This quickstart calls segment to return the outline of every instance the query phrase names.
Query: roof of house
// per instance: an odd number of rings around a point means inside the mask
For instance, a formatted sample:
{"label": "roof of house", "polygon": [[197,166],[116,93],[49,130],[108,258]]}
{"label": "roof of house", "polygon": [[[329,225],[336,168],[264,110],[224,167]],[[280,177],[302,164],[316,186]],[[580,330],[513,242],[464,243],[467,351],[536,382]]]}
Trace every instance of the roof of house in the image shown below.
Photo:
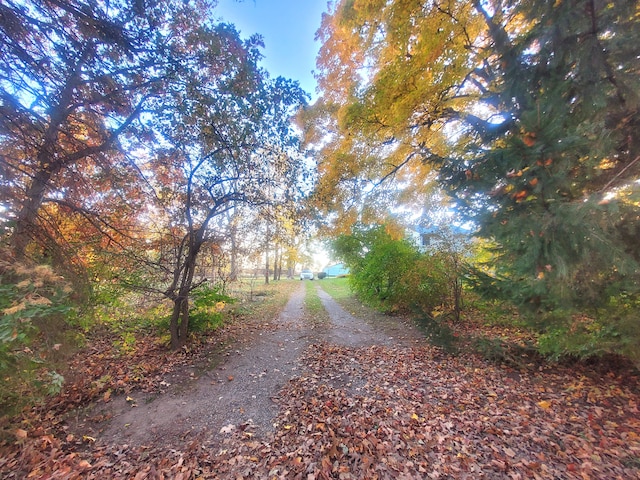
{"label": "roof of house", "polygon": [[469,235],[472,233],[471,230],[462,227],[454,224],[455,225],[448,225],[444,228],[436,225],[431,225],[426,227],[421,225],[417,225],[412,227],[410,229],[419,234],[436,234],[441,232],[444,230],[450,230],[452,234],[459,235]]}

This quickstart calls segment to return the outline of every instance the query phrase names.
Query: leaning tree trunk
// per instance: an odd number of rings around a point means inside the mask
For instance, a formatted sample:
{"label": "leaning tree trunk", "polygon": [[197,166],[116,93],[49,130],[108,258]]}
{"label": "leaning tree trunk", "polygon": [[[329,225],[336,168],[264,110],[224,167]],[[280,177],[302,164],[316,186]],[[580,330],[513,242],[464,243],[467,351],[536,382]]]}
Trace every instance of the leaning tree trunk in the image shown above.
{"label": "leaning tree trunk", "polygon": [[[42,205],[45,194],[53,176],[61,170],[61,164],[54,161],[51,167],[38,171],[33,177],[30,185],[27,190],[25,198],[17,215],[15,228],[12,239],[14,251],[17,257],[21,258],[24,256],[27,246],[33,237],[36,227],[38,212]],[[40,154],[42,158],[41,163],[46,163],[45,156]]]}
{"label": "leaning tree trunk", "polygon": [[170,321],[171,347],[172,350],[177,350],[183,347],[186,343],[188,334],[189,320],[189,294],[188,289],[184,289],[185,291],[180,293],[175,299],[174,302],[172,314]]}

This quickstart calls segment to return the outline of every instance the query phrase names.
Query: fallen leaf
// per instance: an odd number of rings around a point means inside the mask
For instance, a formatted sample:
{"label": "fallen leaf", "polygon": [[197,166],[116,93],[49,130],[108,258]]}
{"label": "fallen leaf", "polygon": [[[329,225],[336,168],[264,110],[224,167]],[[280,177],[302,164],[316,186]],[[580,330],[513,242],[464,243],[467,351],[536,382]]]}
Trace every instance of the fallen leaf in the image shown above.
{"label": "fallen leaf", "polygon": [[537,402],[537,405],[545,410],[550,408],[551,406],[551,402],[545,400]]}
{"label": "fallen leaf", "polygon": [[235,425],[231,424],[228,424],[220,429],[220,433],[223,434],[227,434],[232,432],[236,428]]}
{"label": "fallen leaf", "polygon": [[509,447],[505,447],[504,450],[505,454],[510,457],[513,458],[517,455],[516,454],[514,450],[513,450]]}

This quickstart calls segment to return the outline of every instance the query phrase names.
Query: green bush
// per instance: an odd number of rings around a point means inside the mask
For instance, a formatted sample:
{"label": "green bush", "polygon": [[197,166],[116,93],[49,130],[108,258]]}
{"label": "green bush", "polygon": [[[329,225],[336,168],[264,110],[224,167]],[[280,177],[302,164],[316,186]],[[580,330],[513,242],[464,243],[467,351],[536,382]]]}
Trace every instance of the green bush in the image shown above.
{"label": "green bush", "polygon": [[640,355],[636,349],[640,342],[640,335],[637,329],[637,314],[632,314],[626,317],[617,320],[608,319],[601,321],[581,315],[575,315],[571,317],[571,321],[563,325],[556,325],[548,327],[545,332],[541,334],[538,340],[538,346],[540,353],[554,360],[570,357],[583,359],[608,355],[623,355],[640,365]]}
{"label": "green bush", "polygon": [[404,310],[410,307],[407,303],[411,287],[406,281],[407,275],[419,258],[418,252],[406,242],[387,238],[376,243],[365,256],[359,268],[354,269],[351,279],[351,283],[354,289],[361,299],[386,311]]}
{"label": "green bush", "polygon": [[224,321],[224,316],[223,311],[226,305],[235,303],[235,299],[226,294],[222,286],[205,284],[199,287],[192,292],[193,300],[189,316],[189,322],[190,330],[194,332],[201,332],[217,329]]}
{"label": "green bush", "polygon": [[452,309],[451,294],[448,283],[447,266],[442,256],[438,255],[422,254],[409,267],[401,279],[398,291],[398,300],[404,307],[418,310],[432,316],[433,311],[441,307],[448,311]]}
{"label": "green bush", "polygon": [[[60,339],[64,338],[66,325],[65,318],[71,314],[73,310],[69,297],[72,290],[65,280],[54,272],[49,266],[2,260],[0,264],[0,379],[0,411],[15,408],[28,401],[36,401],[39,397],[59,391],[64,380],[62,376],[54,371],[52,362],[61,348]],[[47,330],[49,325],[56,325],[53,332]],[[10,259],[8,254],[3,258]]]}
{"label": "green bush", "polygon": [[405,240],[396,240],[389,234],[384,226],[378,226],[367,228],[359,226],[354,228],[352,234],[339,237],[332,243],[335,254],[349,266],[351,272],[350,281],[352,288],[361,300],[386,312],[409,311],[419,310],[430,316],[435,309],[453,311],[459,303],[459,293],[456,289],[459,279],[458,257],[454,253],[444,252],[422,253],[412,244]]}

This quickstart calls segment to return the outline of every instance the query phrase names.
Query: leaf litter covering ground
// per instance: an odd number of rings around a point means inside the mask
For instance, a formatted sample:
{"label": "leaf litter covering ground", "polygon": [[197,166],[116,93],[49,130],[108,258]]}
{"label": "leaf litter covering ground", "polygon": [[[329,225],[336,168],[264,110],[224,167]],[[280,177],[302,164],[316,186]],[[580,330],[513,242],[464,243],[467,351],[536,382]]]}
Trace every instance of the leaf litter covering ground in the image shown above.
{"label": "leaf litter covering ground", "polygon": [[143,447],[85,445],[82,449],[71,439],[43,431],[17,432],[22,448],[10,450],[0,461],[0,472],[10,478],[12,469],[29,466],[23,476],[33,478],[77,478],[190,479],[205,478],[398,479],[421,478],[602,478],[625,479],[640,478],[640,420],[636,380],[610,374],[601,376],[583,367],[572,369],[559,367],[527,372],[487,363],[474,356],[448,356],[431,347],[340,347],[327,344],[311,345],[303,360],[307,369],[302,376],[291,380],[280,396],[281,410],[273,434],[261,439],[253,434],[251,424],[227,426],[221,430],[222,442],[192,440],[188,445]]}

